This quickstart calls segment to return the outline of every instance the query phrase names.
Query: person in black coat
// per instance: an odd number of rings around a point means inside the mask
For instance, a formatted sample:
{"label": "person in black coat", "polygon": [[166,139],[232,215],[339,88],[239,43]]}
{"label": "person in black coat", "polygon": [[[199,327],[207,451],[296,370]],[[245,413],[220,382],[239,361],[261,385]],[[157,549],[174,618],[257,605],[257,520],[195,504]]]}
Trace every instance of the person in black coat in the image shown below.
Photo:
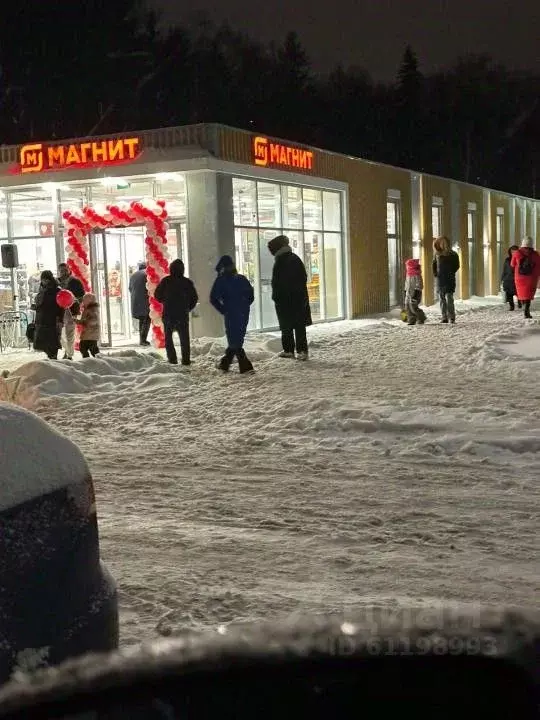
{"label": "person in black coat", "polygon": [[33,306],[36,312],[35,319],[35,329],[33,346],[36,351],[44,351],[49,359],[57,359],[58,351],[61,347],[60,341],[64,318],[64,309],[59,306],[56,299],[59,288],[58,282],[51,271],[47,270],[41,273],[41,280],[40,287]]}
{"label": "person in black coat", "polygon": [[172,261],[169,268],[170,274],[161,280],[154,293],[156,300],[164,305],[162,315],[164,327],[166,351],[169,363],[178,364],[176,351],[174,346],[173,335],[175,331],[179,333],[181,351],[182,365],[187,366],[191,364],[190,353],[189,313],[194,309],[198,301],[198,296],[194,284],[190,279],[185,277],[185,267],[182,259]]}
{"label": "person in black coat", "polygon": [[300,257],[293,253],[289,245],[289,240],[285,235],[274,237],[268,244],[268,249],[275,258],[272,276],[272,295],[280,328],[282,333],[282,351],[279,357],[290,358],[295,358],[295,351],[299,360],[304,360],[308,359],[308,347],[306,331],[306,327],[312,325],[312,320],[307,287],[307,275],[305,267]]}
{"label": "person in black coat", "polygon": [[131,301],[131,309],[132,317],[138,320],[139,324],[140,346],[149,346],[148,335],[151,325],[148,291],[147,286],[146,263],[140,263],[136,272],[131,275],[129,282],[129,289]]}
{"label": "person in black coat", "polygon": [[[505,300],[509,305],[509,310],[514,312],[515,308],[514,297],[517,295],[515,281],[515,272],[513,267],[511,266],[512,254],[520,248],[516,245],[514,245],[509,248],[507,257],[504,262],[501,279],[502,288],[505,294]],[[521,308],[522,304],[518,298],[518,307]]]}
{"label": "person in black coat", "polygon": [[432,265],[433,274],[436,281],[442,318],[441,323],[455,323],[456,316],[454,302],[454,295],[456,288],[456,274],[460,268],[460,264],[459,255],[451,248],[449,239],[445,236],[435,239],[433,246],[435,255]]}

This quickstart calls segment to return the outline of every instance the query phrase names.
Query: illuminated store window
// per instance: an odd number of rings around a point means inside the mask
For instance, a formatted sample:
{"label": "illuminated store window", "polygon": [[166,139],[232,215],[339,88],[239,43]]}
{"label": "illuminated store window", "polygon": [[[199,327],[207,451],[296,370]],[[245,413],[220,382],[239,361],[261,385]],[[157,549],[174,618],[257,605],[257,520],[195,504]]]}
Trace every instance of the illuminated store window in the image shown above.
{"label": "illuminated store window", "polygon": [[256,299],[251,313],[249,329],[263,329],[276,327],[278,323],[271,295],[271,282],[274,259],[267,250],[268,241],[277,235],[284,234],[288,236],[291,249],[304,261],[308,278],[308,291],[314,321],[342,318],[344,310],[343,240],[342,227],[342,201],[340,193],[312,188],[239,178],[233,178],[233,206],[234,212],[236,260],[239,271],[247,276],[254,286]]}
{"label": "illuminated store window", "polygon": [[502,268],[504,261],[504,248],[505,244],[504,231],[504,208],[497,208],[496,223],[496,235],[497,257],[498,266],[497,271],[497,275],[499,278],[502,273]]}
{"label": "illuminated store window", "polygon": [[443,206],[444,202],[442,197],[433,197],[432,200],[431,216],[432,224],[432,237],[436,239],[444,235],[443,216]]}
{"label": "illuminated store window", "polygon": [[297,186],[282,186],[283,226],[287,228],[302,228],[303,224],[302,211],[302,188]]}
{"label": "illuminated store window", "polygon": [[55,223],[55,208],[50,190],[43,190],[38,187],[24,190],[10,192],[11,218],[11,232],[13,237],[42,237],[41,226]]}
{"label": "illuminated store window", "polygon": [[257,205],[256,182],[254,181],[234,178],[233,181],[233,195],[234,221],[236,226],[257,226]]}
{"label": "illuminated store window", "polygon": [[467,214],[467,229],[469,272],[469,296],[472,297],[476,295],[476,209],[470,209]]}
{"label": "illuminated store window", "polygon": [[[51,189],[36,186],[31,188],[11,191],[5,196],[5,202],[2,206],[3,214],[10,216],[10,222],[4,226],[5,235],[11,234],[10,240],[17,246],[19,263],[15,274],[16,292],[18,296],[19,308],[27,313],[38,292],[41,272],[46,269],[56,272],[58,259],[56,253],[55,233],[56,207]],[[10,270],[2,268],[0,272],[0,312],[13,308]]]}
{"label": "illuminated store window", "polygon": [[257,182],[257,207],[259,222],[259,226],[264,227],[278,228],[282,226],[281,217],[281,199],[280,186],[274,183],[269,183]]}
{"label": "illuminated store window", "polygon": [[399,200],[388,200],[386,205],[387,211],[387,236],[388,258],[389,296],[389,303],[390,307],[394,307],[400,304],[401,300],[401,281],[402,277],[401,264],[401,204]]}

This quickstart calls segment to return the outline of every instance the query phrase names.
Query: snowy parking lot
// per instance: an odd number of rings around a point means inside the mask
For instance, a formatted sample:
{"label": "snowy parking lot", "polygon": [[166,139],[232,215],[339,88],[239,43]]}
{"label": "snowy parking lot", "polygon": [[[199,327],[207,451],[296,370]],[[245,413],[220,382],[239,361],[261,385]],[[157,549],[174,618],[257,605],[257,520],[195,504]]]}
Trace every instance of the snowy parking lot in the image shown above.
{"label": "snowy parking lot", "polygon": [[456,326],[440,325],[434,312],[424,327],[409,327],[394,319],[346,322],[310,329],[311,358],[308,363],[277,359],[278,339],[269,335],[251,338],[247,350],[258,372],[252,377],[222,376],[213,367],[221,348],[209,341],[196,343],[194,365],[188,369],[167,366],[155,353],[122,352],[74,363],[36,362],[36,356],[0,355],[0,366],[22,377],[21,392],[36,392],[33,403],[39,413],[80,445],[90,464],[96,487],[103,558],[119,582],[123,643],[130,644],[173,629],[213,627],[233,621],[279,618],[290,613],[354,610],[373,602],[391,606],[452,600],[467,603],[536,605],[539,591],[540,425],[540,326],[498,305],[484,308],[462,305]]}

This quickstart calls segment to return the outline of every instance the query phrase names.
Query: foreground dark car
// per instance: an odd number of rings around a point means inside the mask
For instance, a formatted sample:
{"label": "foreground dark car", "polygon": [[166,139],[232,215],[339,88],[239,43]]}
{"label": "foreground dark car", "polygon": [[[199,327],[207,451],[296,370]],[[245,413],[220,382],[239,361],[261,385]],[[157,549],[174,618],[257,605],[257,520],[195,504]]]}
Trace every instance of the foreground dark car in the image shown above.
{"label": "foreground dark car", "polygon": [[32,413],[9,404],[0,403],[0,683],[7,681],[14,673],[54,664],[90,651],[108,651],[118,647],[118,614],[116,586],[100,560],[98,531],[93,484],[86,461],[77,447]]}

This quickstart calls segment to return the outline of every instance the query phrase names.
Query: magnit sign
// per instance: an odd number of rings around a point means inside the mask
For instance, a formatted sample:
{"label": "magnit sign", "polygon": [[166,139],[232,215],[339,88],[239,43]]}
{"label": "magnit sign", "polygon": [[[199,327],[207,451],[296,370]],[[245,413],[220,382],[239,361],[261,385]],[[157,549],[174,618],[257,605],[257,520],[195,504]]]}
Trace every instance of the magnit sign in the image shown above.
{"label": "magnit sign", "polygon": [[66,144],[54,144],[38,143],[26,144],[19,149],[19,163],[10,171],[14,174],[23,174],[47,172],[52,171],[121,165],[135,161],[140,157],[142,151],[140,138],[136,137],[88,141]]}
{"label": "magnit sign", "polygon": [[272,141],[266,137],[258,136],[253,138],[253,158],[255,165],[262,167],[271,167],[269,166],[291,169],[298,169],[312,171],[314,168],[314,153],[309,150]]}

